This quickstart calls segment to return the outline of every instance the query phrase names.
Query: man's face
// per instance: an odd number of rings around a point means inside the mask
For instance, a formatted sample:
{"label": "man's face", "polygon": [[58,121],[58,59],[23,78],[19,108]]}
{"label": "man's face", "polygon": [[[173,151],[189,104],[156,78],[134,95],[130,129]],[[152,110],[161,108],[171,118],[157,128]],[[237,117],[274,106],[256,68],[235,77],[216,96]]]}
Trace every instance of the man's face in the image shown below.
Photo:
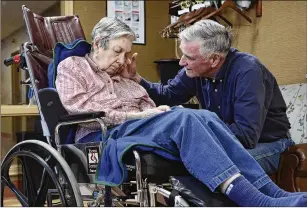
{"label": "man's face", "polygon": [[195,77],[210,77],[214,76],[214,73],[212,67],[212,61],[210,58],[206,58],[200,54],[200,43],[196,41],[192,42],[186,42],[182,41],[180,44],[180,48],[183,54],[183,55],[180,60],[179,65],[185,67],[187,76],[192,78]]}
{"label": "man's face", "polygon": [[110,75],[114,75],[120,73],[120,71],[124,63],[126,62],[128,54],[131,52],[132,42],[131,38],[127,37],[119,37],[121,38],[114,39],[109,41],[107,50],[100,47],[98,47],[98,55],[99,59],[96,61],[99,68],[104,70]]}

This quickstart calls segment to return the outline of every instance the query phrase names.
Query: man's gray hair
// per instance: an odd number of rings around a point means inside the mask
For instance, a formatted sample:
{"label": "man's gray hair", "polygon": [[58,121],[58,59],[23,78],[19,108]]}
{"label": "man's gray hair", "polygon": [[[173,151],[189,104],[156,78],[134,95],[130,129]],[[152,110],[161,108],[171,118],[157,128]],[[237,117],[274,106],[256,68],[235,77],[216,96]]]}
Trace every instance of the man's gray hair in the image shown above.
{"label": "man's gray hair", "polygon": [[[98,40],[100,41],[99,46],[105,49],[107,49],[109,40],[115,39],[123,36],[127,36],[132,38],[132,40],[135,40],[135,34],[133,30],[126,24],[120,20],[116,18],[107,17],[103,17],[94,27],[92,31],[92,44],[93,42]],[[92,49],[93,51],[93,46]]]}
{"label": "man's gray hair", "polygon": [[231,47],[232,41],[232,35],[230,29],[226,28],[222,25],[212,20],[200,20],[193,25],[189,27],[182,31],[179,35],[180,40],[186,42],[201,41],[200,52],[202,56],[209,57],[215,53],[219,53],[226,56]]}

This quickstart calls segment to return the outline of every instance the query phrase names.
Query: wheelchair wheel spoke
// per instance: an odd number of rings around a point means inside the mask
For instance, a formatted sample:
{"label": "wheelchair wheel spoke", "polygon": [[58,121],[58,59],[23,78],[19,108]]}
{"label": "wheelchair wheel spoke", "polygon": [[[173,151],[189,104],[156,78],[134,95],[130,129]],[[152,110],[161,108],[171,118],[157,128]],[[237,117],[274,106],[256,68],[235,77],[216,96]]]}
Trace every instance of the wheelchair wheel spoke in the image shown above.
{"label": "wheelchair wheel spoke", "polygon": [[[28,191],[25,195],[20,192],[15,186],[14,184],[7,180],[3,177],[4,182],[16,195],[22,206],[32,207],[33,206],[44,206],[47,198],[48,186],[49,182],[52,181],[55,187],[58,192],[62,207],[67,205],[65,197],[64,192],[56,175],[53,171],[51,167],[47,164],[43,158],[33,152],[27,151],[14,152],[4,166],[4,168],[15,158],[22,160],[23,165],[26,183],[26,187]],[[31,175],[31,171],[27,167],[26,162],[30,160],[30,159],[37,162],[43,168],[42,179],[41,187],[37,190],[34,185]],[[35,176],[40,178],[40,175]]]}
{"label": "wheelchair wheel spoke", "polygon": [[3,207],[4,193],[4,185],[5,187],[4,181],[3,183],[1,178],[1,202],[0,206]]}
{"label": "wheelchair wheel spoke", "polygon": [[42,182],[39,189],[38,188],[38,193],[35,201],[33,205],[33,206],[37,207],[38,206],[43,206],[46,200],[47,192],[48,194],[48,189],[50,182],[51,181],[49,176],[46,173],[45,168],[43,171],[42,181],[40,182]]}
{"label": "wheelchair wheel spoke", "polygon": [[23,193],[20,192],[17,188],[11,181],[6,179],[7,178],[1,177],[1,181],[3,184],[1,185],[5,185],[9,187],[8,188],[12,189],[11,190],[16,196],[19,201],[23,207],[29,207],[28,201],[26,197],[25,197]]}
{"label": "wheelchair wheel spoke", "polygon": [[[16,196],[21,205],[25,207],[40,206],[46,206],[46,203],[51,202],[49,205],[51,206],[55,205],[64,207],[67,206],[83,206],[83,202],[78,185],[73,173],[64,159],[59,153],[59,152],[46,143],[34,140],[29,140],[16,145],[8,152],[1,164],[1,185],[6,187],[12,191]],[[18,160],[23,172],[24,188],[18,190],[11,181],[9,173],[9,170],[14,160]],[[6,201],[1,201],[1,205],[6,207]],[[3,188],[2,190],[2,199],[4,198]],[[55,202],[56,199],[56,204],[52,204],[52,200]]]}
{"label": "wheelchair wheel spoke", "polygon": [[26,186],[26,194],[28,197],[28,202],[30,205],[34,202],[37,195],[36,190],[34,183],[34,181],[31,172],[26,164],[27,164],[27,158],[29,161],[29,158],[22,157],[21,161],[22,165],[24,178]]}

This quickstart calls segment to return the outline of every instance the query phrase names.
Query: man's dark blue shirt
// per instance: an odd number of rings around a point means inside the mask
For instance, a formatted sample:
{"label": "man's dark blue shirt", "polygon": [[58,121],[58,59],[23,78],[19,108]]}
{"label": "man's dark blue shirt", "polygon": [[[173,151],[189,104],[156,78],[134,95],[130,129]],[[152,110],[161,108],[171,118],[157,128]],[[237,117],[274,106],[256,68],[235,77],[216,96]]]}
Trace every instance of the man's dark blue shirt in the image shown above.
{"label": "man's dark blue shirt", "polygon": [[229,52],[223,65],[214,79],[204,78],[199,77],[195,78],[189,78],[186,74],[184,67],[174,79],[168,81],[168,85],[164,85],[157,83],[151,83],[145,80],[141,80],[141,85],[145,88],[157,105],[165,104],[171,106],[181,104],[187,101],[194,96],[196,96],[202,108],[216,113],[226,124],[243,145],[246,148],[254,148],[258,142],[269,142],[288,137],[288,132],[290,125],[286,113],[286,105],[275,78],[269,71],[256,57],[249,54],[240,52],[233,47]]}

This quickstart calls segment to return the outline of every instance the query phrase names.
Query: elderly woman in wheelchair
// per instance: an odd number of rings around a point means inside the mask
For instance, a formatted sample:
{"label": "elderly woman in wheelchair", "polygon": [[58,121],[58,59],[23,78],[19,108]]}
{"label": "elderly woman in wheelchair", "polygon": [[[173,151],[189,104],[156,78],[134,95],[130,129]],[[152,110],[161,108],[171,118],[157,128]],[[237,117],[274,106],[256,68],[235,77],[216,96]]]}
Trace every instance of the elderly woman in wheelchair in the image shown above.
{"label": "elderly woman in wheelchair", "polygon": [[239,206],[307,206],[307,193],[291,193],[281,190],[274,184],[257,163],[242,146],[239,142],[233,139],[234,135],[215,114],[205,110],[193,110],[180,107],[156,106],[142,87],[132,80],[127,78],[125,72],[128,67],[135,67],[135,54],[129,59],[129,55],[135,35],[129,26],[117,19],[109,18],[102,18],[95,26],[92,33],[92,47],[90,52],[83,57],[71,56],[60,62],[57,69],[56,87],[61,101],[66,110],[70,113],[90,112],[100,110],[105,111],[106,115],[102,118],[109,127],[105,135],[93,124],[79,126],[75,138],[75,142],[92,142],[103,141],[102,149],[102,155],[99,162],[96,177],[98,182],[114,186],[120,185],[126,178],[127,172],[123,159],[128,151],[134,149],[141,151],[151,151],[165,158],[173,160],[181,160],[188,172],[204,184],[212,191],[220,191]]}
{"label": "elderly woman in wheelchair", "polygon": [[[5,185],[13,191],[23,206],[44,206],[47,195],[48,207],[53,204],[54,195],[58,195],[62,206],[83,206],[83,202],[90,194],[86,192],[93,189],[95,201],[88,205],[95,206],[133,205],[148,206],[163,205],[180,206],[307,206],[307,193],[292,193],[286,192],[277,187],[253,158],[234,137],[232,133],[215,114],[205,110],[193,110],[180,107],[156,106],[144,88],[129,78],[127,71],[136,66],[135,53],[130,60],[129,55],[135,35],[129,26],[117,19],[109,18],[102,18],[93,29],[91,46],[84,40],[77,40],[67,45],[59,43],[54,47],[53,61],[48,68],[48,79],[49,87],[56,86],[56,90],[50,88],[37,90],[36,85],[32,83],[41,113],[42,125],[49,144],[33,140],[22,142],[13,147],[3,160],[1,167],[2,197]],[[9,167],[14,158],[19,158],[24,165],[29,157],[43,167],[41,184],[32,184],[30,180],[38,170],[30,170],[25,164],[24,171],[26,193],[20,193],[9,179]],[[23,47],[25,60],[32,82],[35,82],[34,69],[42,73],[41,68],[46,68],[50,62],[50,58],[41,53],[31,44],[25,43]],[[32,15],[27,8],[23,7],[27,22]],[[79,124],[77,130],[64,128],[71,124]],[[27,26],[28,30],[35,28]],[[50,180],[54,185],[50,186]]]}

